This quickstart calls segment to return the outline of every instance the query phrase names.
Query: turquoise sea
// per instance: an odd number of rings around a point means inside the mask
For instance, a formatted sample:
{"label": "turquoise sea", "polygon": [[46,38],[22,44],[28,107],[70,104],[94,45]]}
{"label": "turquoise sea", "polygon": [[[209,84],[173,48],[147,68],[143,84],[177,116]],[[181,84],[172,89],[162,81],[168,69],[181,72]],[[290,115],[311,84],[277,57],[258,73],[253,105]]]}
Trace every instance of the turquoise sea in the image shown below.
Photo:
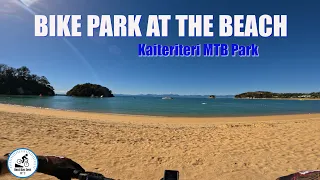
{"label": "turquoise sea", "polygon": [[316,100],[307,100],[303,101],[297,100],[259,100],[223,98],[212,99],[204,98],[195,98],[177,97],[171,100],[164,100],[159,97],[129,96],[120,96],[112,98],[84,98],[61,96],[48,97],[28,96],[0,96],[0,103],[21,105],[58,109],[93,112],[141,115],[172,116],[198,117],[219,116],[244,116],[267,115],[295,114],[316,113],[320,113],[320,101]]}

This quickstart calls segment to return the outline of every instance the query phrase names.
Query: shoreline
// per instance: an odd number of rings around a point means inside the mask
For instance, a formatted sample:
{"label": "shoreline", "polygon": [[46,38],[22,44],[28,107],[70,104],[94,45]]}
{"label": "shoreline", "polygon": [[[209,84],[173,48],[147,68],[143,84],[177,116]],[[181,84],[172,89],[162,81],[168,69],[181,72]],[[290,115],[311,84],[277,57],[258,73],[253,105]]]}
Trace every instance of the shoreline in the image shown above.
{"label": "shoreline", "polygon": [[[200,98],[207,99],[232,99],[236,100],[241,99],[260,100],[320,100],[320,98],[245,98],[227,97],[218,97],[212,98],[205,96],[204,96]],[[39,97],[39,95],[8,95],[0,94],[0,98],[1,96],[4,97],[14,96],[31,97]],[[69,96],[62,94],[55,94],[57,95],[47,96],[42,96],[44,97],[48,97],[63,96],[75,98],[88,98],[90,97],[85,97]],[[118,96],[113,96],[116,97],[128,97],[132,96],[133,97],[137,97],[134,95],[122,95]],[[151,96],[150,97],[160,98],[163,96]],[[178,98],[183,97],[185,96],[183,95],[179,96],[177,96]],[[113,98],[111,97],[103,97],[106,98]],[[101,98],[96,96],[96,97],[93,98]],[[149,97],[150,96],[145,96],[147,97]],[[145,97],[144,96],[140,96],[143,97]],[[174,96],[173,96],[173,97],[177,98]]]}
{"label": "shoreline", "polygon": [[320,98],[252,98],[254,99],[248,98],[232,98],[234,99],[238,99],[243,100],[241,99],[250,100],[297,100],[301,101],[306,100],[320,100]]}
{"label": "shoreline", "polygon": [[[320,121],[320,114],[289,115],[258,117],[188,118],[137,116],[79,112],[0,104],[0,122],[1,126],[0,145],[0,154],[11,152],[15,149],[24,147],[30,149],[38,155],[55,155],[68,157],[77,162],[87,171],[97,172],[114,179],[133,180],[141,180],[160,179],[165,169],[179,170],[182,179],[191,180],[195,179],[208,180],[214,179],[219,180],[231,180],[235,179],[242,180],[253,179],[270,180],[302,170],[320,169],[318,161],[320,145],[319,141],[320,133],[319,129]],[[45,175],[36,173],[32,178],[39,180],[45,180],[52,179]],[[3,178],[9,180],[16,179],[9,174]]]}
{"label": "shoreline", "polygon": [[135,123],[152,124],[157,124],[161,123],[168,124],[204,124],[227,123],[235,123],[258,122],[290,120],[316,119],[320,119],[320,113],[304,114],[273,115],[249,116],[242,116],[210,117],[175,117],[159,116],[141,115],[119,114],[107,113],[91,112],[87,112],[72,110],[57,109],[38,107],[30,106],[26,106],[11,104],[4,104],[0,103],[0,112],[18,113],[27,114],[32,114],[63,118],[80,119],[84,119],[104,121],[117,122]]}

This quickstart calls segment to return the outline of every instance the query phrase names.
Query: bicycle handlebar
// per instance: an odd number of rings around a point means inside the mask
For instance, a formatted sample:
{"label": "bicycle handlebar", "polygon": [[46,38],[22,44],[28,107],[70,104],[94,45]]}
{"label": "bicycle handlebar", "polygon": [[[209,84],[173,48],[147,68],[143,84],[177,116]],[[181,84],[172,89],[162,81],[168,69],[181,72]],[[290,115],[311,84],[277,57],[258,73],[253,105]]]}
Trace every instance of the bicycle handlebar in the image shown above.
{"label": "bicycle handlebar", "polygon": [[78,179],[81,180],[115,180],[113,179],[104,177],[102,174],[91,172],[84,172],[86,173],[81,173],[78,175]]}
{"label": "bicycle handlebar", "polygon": [[[67,176],[66,179],[60,179],[63,180],[75,179],[82,180],[115,180],[115,179],[104,177],[105,176],[99,173],[93,172],[81,172],[77,170],[73,170],[72,177],[68,178]],[[167,178],[169,179],[176,180],[180,179],[177,176],[176,178],[168,177],[166,178],[166,174],[165,177],[160,180],[168,179]],[[178,172],[177,170],[176,172]]]}

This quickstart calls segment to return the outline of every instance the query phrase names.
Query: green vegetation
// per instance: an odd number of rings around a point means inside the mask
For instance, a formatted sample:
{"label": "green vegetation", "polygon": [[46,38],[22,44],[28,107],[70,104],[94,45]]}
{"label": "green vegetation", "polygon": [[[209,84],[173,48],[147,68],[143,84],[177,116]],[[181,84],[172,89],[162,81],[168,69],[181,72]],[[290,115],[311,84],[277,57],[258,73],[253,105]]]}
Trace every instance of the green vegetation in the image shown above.
{"label": "green vegetation", "polygon": [[213,95],[210,95],[209,98],[213,99],[217,98]]}
{"label": "green vegetation", "polygon": [[236,95],[235,98],[247,98],[251,99],[258,98],[280,98],[278,99],[287,98],[308,98],[313,99],[320,98],[320,92],[306,93],[274,93],[266,91],[257,91],[255,92],[248,92]]}
{"label": "green vegetation", "polygon": [[67,96],[88,97],[113,97],[115,96],[111,93],[113,92],[107,88],[100,85],[87,83],[85,84],[79,84],[73,87],[72,89],[67,92]]}
{"label": "green vegetation", "polygon": [[34,74],[31,74],[30,70],[27,67],[23,66],[17,69],[8,66],[3,64],[0,64],[0,94],[9,95],[47,95],[51,96],[55,95],[54,89],[50,84],[46,77],[42,76],[40,77]]}
{"label": "green vegetation", "polygon": [[320,92],[313,92],[309,94],[311,97],[312,98],[320,98]]}

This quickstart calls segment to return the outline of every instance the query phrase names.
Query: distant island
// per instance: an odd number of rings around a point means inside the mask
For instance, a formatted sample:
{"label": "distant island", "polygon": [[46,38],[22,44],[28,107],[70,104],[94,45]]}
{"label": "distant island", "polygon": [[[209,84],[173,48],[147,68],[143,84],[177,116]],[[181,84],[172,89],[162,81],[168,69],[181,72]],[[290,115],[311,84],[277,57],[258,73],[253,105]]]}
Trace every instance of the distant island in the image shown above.
{"label": "distant island", "polygon": [[115,96],[111,93],[113,92],[107,88],[100,85],[94,84],[87,83],[83,84],[79,84],[75,86],[65,94],[68,96],[83,97],[113,97]]}
{"label": "distant island", "polygon": [[47,78],[43,76],[39,76],[34,74],[31,74],[30,70],[25,66],[23,66],[17,69],[8,66],[4,64],[0,64],[0,94],[5,95],[33,95],[54,96],[55,94],[54,89],[50,84]]}
{"label": "distant island", "polygon": [[210,99],[214,99],[217,98],[213,95],[210,95],[209,97]]}
{"label": "distant island", "polygon": [[235,98],[240,99],[319,99],[320,97],[320,92],[304,93],[276,93],[265,91],[258,91],[254,92],[248,92],[236,95],[235,94]]}

